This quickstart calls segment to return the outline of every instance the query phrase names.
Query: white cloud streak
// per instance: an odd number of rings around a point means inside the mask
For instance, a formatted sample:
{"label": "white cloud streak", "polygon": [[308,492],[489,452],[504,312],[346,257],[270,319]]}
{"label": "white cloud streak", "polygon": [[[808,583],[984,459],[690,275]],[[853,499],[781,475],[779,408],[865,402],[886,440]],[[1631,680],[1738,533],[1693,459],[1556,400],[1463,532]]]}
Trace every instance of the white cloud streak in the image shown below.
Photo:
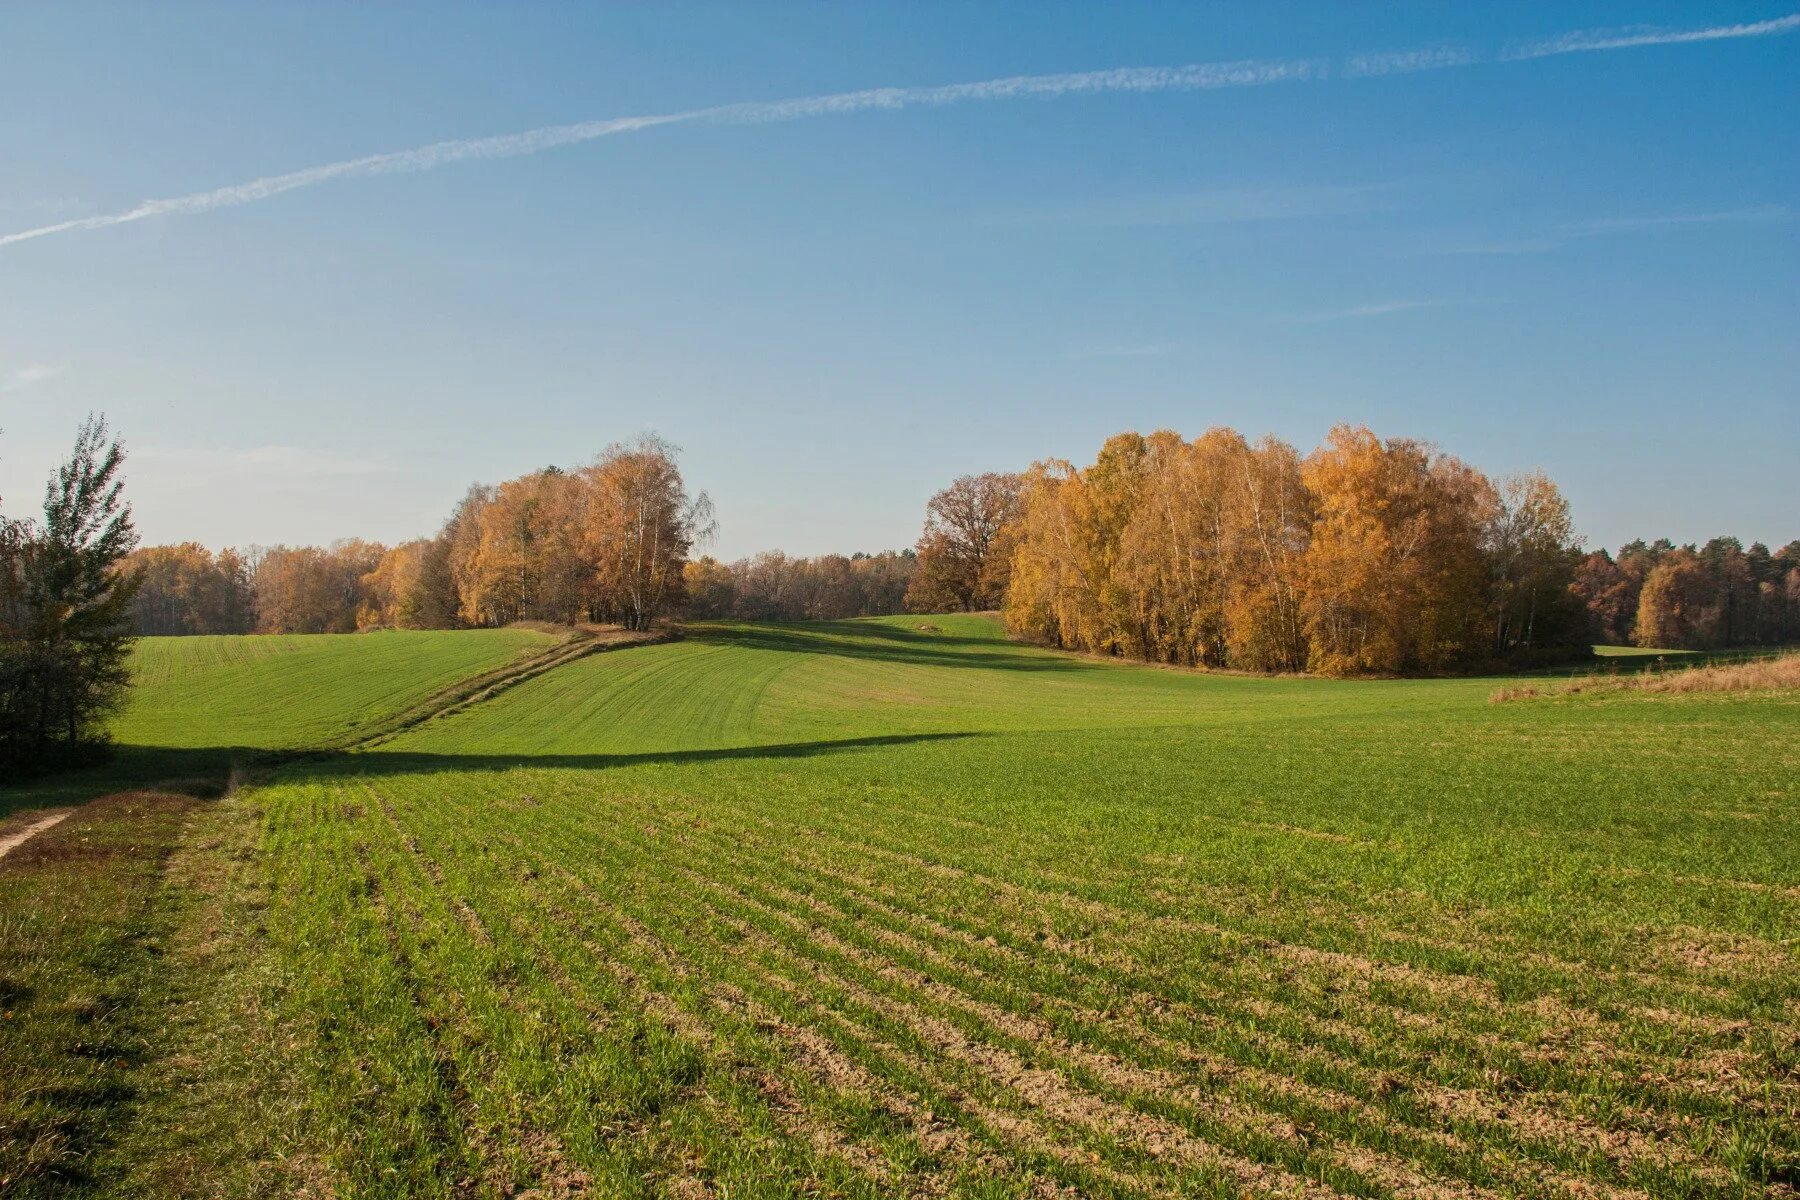
{"label": "white cloud streak", "polygon": [[[1081,95],[1199,91],[1319,80],[1333,77],[1358,78],[1454,68],[1481,61],[1477,54],[1453,46],[1352,56],[1336,66],[1324,59],[1254,60],[1011,77],[942,86],[882,88],[768,102],[739,103],[666,114],[594,120],[487,137],[443,141],[401,151],[368,155],[181,196],[148,200],[124,211],[83,217],[0,235],[0,248],[53,235],[113,227],[160,216],[194,214],[243,205],[339,179],[427,171],[455,163],[516,157],[603,138],[677,124],[755,124],[792,121],[869,111]],[[1785,34],[1800,28],[1800,14],[1761,22],[1683,31],[1637,29],[1575,32],[1554,39],[1509,47],[1500,57],[1508,62],[1576,52]]]}
{"label": "white cloud streak", "polygon": [[1445,69],[1470,65],[1478,61],[1477,55],[1471,50],[1463,47],[1446,46],[1433,48],[1417,49],[1351,56],[1344,61],[1341,74],[1348,78],[1376,77]]}
{"label": "white cloud streak", "polygon": [[1071,352],[1071,358],[1139,358],[1159,356],[1169,354],[1178,348],[1178,344],[1170,342],[1162,343],[1122,344],[1097,345],[1078,349]]}
{"label": "white cloud streak", "polygon": [[1768,205],[1759,207],[1701,213],[1673,214],[1598,219],[1567,227],[1565,234],[1571,237],[1585,237],[1708,224],[1758,222],[1780,220],[1791,215],[1789,210],[1782,206]]}
{"label": "white cloud streak", "polygon": [[15,392],[61,375],[67,368],[61,365],[39,364],[29,364],[10,373],[0,385],[0,394]]}
{"label": "white cloud streak", "polygon": [[1578,31],[1539,41],[1511,45],[1500,54],[1501,61],[1516,61],[1576,53],[1781,35],[1800,30],[1800,13],[1767,20],[1690,30],[1673,30],[1642,26],[1619,29]]}
{"label": "white cloud streak", "polygon": [[1343,320],[1372,318],[1403,312],[1443,306],[1448,301],[1434,300],[1408,299],[1365,304],[1333,311],[1310,314],[1292,318],[1292,324],[1316,324]]}
{"label": "white cloud streak", "polygon": [[149,200],[127,210],[65,221],[0,236],[0,247],[51,235],[116,226],[158,216],[193,214],[246,204],[338,179],[385,174],[417,173],[460,162],[518,157],[558,147],[674,124],[763,124],[861,112],[976,102],[1123,92],[1187,91],[1263,85],[1316,77],[1326,70],[1316,59],[1199,64],[1170,68],[1132,68],[1069,74],[1015,77],[935,87],[877,89],[779,101],[732,104],[677,113],[580,122],[491,137],[446,141],[397,152],[370,155],[173,198]]}
{"label": "white cloud streak", "polygon": [[1094,226],[1143,227],[1198,225],[1228,225],[1380,212],[1398,207],[1402,184],[1396,183],[1345,185],[1287,185],[1219,187],[1164,196],[1107,198],[1059,208],[1005,214],[1009,224],[1018,221],[1063,223]]}
{"label": "white cloud streak", "polygon": [[1763,206],[1751,208],[1711,212],[1606,218],[1564,225],[1546,234],[1509,241],[1483,243],[1454,247],[1446,253],[1464,255],[1493,256],[1545,254],[1576,241],[1617,235],[1689,228],[1698,226],[1775,221],[1790,218],[1793,211],[1781,206]]}

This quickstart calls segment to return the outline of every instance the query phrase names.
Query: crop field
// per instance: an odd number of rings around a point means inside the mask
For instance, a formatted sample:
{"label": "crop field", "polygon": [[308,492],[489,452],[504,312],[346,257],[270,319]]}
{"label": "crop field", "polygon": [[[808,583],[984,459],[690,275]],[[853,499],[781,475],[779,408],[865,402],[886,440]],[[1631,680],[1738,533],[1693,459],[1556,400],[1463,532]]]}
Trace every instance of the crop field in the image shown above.
{"label": "crop field", "polygon": [[[1131,666],[1013,646],[986,617],[910,617],[820,625],[692,627],[683,641],[584,657],[366,747],[297,757],[258,785],[192,810],[165,850],[167,979],[139,999],[183,1013],[123,1070],[114,1126],[68,1154],[7,1152],[22,1125],[0,1126],[0,1169],[40,1192],[608,1196],[1789,1196],[1800,1193],[1800,708],[1794,693],[1598,693],[1489,704],[1494,679],[1347,682],[1200,674]],[[191,744],[343,745],[350,731],[531,645],[450,633],[403,691],[371,699],[348,663],[321,673],[294,725],[239,732],[240,707],[145,658],[145,692],[120,737]],[[221,639],[222,672],[255,693],[263,667]],[[379,636],[343,640],[344,650],[410,660]]]}
{"label": "crop field", "polygon": [[114,728],[114,736],[123,743],[174,747],[213,746],[282,749],[337,745],[367,723],[404,710],[440,688],[552,643],[553,637],[521,628],[459,632],[383,632],[377,635],[202,636],[140,639],[134,646],[134,674],[138,685]]}
{"label": "crop field", "polygon": [[25,786],[0,790],[0,818],[16,808],[78,801],[111,790],[225,772],[266,752],[334,748],[351,744],[424,707],[460,682],[506,673],[558,652],[560,638],[525,628],[454,632],[384,632],[378,635],[272,635],[139,638],[132,651],[133,686],[110,731],[120,750],[112,762],[95,769],[36,780]]}

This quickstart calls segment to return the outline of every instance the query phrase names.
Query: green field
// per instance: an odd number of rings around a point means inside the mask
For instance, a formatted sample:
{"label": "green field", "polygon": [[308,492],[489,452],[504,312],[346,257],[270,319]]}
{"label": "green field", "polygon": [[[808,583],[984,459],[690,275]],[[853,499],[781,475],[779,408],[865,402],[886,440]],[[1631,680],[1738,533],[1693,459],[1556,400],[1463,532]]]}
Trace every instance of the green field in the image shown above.
{"label": "green field", "polygon": [[[1800,1187],[1800,701],[1794,696],[1601,694],[1490,705],[1495,680],[1333,681],[1192,674],[1010,646],[986,617],[911,617],[823,625],[695,627],[683,641],[585,657],[373,746],[298,757],[230,798],[181,810],[146,860],[112,856],[153,899],[124,917],[110,968],[134,980],[112,1008],[133,1052],[95,1066],[105,1127],[65,1117],[56,1096],[8,1108],[0,1066],[0,1191],[207,1194],[749,1196],[1768,1196]],[[293,650],[198,638],[144,644],[140,696],[118,729],[129,746],[345,747],[464,676],[534,648],[501,633],[283,639]],[[28,979],[52,934],[20,917],[30,872],[63,870],[49,852],[0,870],[0,1002],[44,1031],[86,984]],[[72,820],[40,838],[102,837]],[[0,1053],[27,1036],[0,1023]]]}
{"label": "green field", "polygon": [[139,639],[134,648],[135,688],[112,733],[123,744],[185,748],[229,746],[272,749],[334,746],[352,738],[361,728],[421,701],[438,689],[554,643],[554,637],[522,628],[459,632],[384,632],[376,635],[214,636]]}
{"label": "green field", "polygon": [[110,730],[118,748],[113,761],[94,769],[33,781],[25,786],[0,790],[0,818],[14,808],[77,801],[109,789],[213,775],[269,757],[266,752],[341,748],[432,702],[444,689],[554,651],[559,638],[522,628],[456,632],[385,632],[375,635],[274,635],[139,638],[132,654],[134,685]]}

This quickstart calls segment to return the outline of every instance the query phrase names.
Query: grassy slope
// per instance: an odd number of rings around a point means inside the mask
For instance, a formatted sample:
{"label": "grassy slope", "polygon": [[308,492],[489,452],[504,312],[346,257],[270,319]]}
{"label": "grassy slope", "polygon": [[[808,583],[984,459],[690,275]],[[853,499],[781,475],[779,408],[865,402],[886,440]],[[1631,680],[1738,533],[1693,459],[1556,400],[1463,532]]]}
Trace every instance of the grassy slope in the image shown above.
{"label": "grassy slope", "polygon": [[1321,712],[1379,712],[1433,707],[1445,696],[1486,697],[1492,682],[1345,683],[1182,672],[1074,656],[1006,643],[989,617],[935,616],[789,626],[726,624],[696,627],[680,643],[581,663],[525,685],[504,700],[391,743],[391,751],[540,755],[633,754],[933,733],[979,733],[1291,718]]}
{"label": "grassy slope", "polygon": [[698,1181],[734,1194],[1030,1194],[1041,1185],[1123,1196],[1313,1185],[1343,1194],[1548,1194],[1583,1187],[1671,1196],[1739,1196],[1791,1189],[1800,1170],[1800,979],[1792,951],[1800,917],[1800,708],[1791,697],[1616,698],[1489,706],[1492,681],[1334,682],[1195,675],[1081,660],[1003,644],[983,619],[932,618],[781,629],[721,625],[674,644],[579,662],[357,757],[303,766],[263,793],[271,950],[290,970],[281,1010],[306,1045],[318,1134],[350,1191],[422,1193],[592,1183],[605,1194],[683,1194]]}
{"label": "grassy slope", "polygon": [[233,761],[264,752],[335,746],[424,700],[442,688],[556,643],[551,635],[519,629],[460,632],[387,632],[378,634],[162,637],[138,639],[133,650],[134,687],[111,729],[116,745],[111,761],[93,769],[59,775],[0,790],[0,817],[18,809],[81,801],[112,790],[192,777],[222,777]]}
{"label": "grassy slope", "polygon": [[380,634],[228,636],[141,639],[134,648],[135,685],[129,705],[114,724],[114,737],[121,743],[185,748],[227,746],[273,749],[331,746],[345,741],[361,727],[413,705],[438,689],[557,640],[550,635],[522,628],[460,632],[384,632]]}

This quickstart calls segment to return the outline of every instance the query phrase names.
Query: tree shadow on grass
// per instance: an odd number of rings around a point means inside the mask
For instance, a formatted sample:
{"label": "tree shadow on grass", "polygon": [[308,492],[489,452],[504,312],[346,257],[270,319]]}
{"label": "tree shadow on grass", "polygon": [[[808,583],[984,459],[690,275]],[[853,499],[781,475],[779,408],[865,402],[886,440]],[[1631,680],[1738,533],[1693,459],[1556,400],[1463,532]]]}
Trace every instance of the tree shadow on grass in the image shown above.
{"label": "tree shadow on grass", "polygon": [[275,757],[270,751],[238,746],[187,748],[114,744],[100,760],[89,765],[65,769],[23,779],[0,781],[0,818],[25,809],[81,804],[100,796],[127,790],[151,790],[176,792],[204,799],[216,798],[226,790],[234,766]]}
{"label": "tree shadow on grass", "polygon": [[112,792],[135,790],[178,792],[210,800],[223,794],[234,777],[254,780],[277,768],[292,767],[296,774],[315,779],[437,772],[501,772],[522,769],[599,770],[654,765],[677,766],[714,762],[795,760],[883,747],[984,737],[975,732],[939,732],[684,750],[608,753],[504,754],[411,752],[382,749],[272,751],[236,745],[195,749],[122,745],[105,764],[0,790],[0,814],[52,805],[77,804]]}
{"label": "tree shadow on grass", "polygon": [[1096,663],[1073,656],[1048,653],[997,639],[915,630],[873,622],[851,621],[821,621],[776,625],[708,625],[689,627],[683,639],[691,643],[810,654],[917,665],[1027,672],[1074,672],[1094,670]]}
{"label": "tree shadow on grass", "polygon": [[465,754],[434,752],[388,751],[378,748],[358,752],[295,756],[304,772],[363,776],[448,771],[478,771],[497,772],[525,769],[597,770],[644,766],[683,766],[702,763],[796,760],[884,747],[979,738],[987,735],[971,732],[940,732],[686,750],[571,754]]}
{"label": "tree shadow on grass", "polygon": [[[367,771],[378,751],[280,750],[232,745],[184,748],[119,744],[102,761],[22,780],[0,779],[0,817],[26,809],[76,804],[120,790],[143,789],[175,791],[210,799],[220,794],[233,771],[301,760],[317,763],[342,760],[359,762],[356,771]],[[1075,658],[1012,647],[999,639],[911,629],[864,621],[822,621],[787,625],[703,624],[690,627],[684,640],[695,643],[918,665],[1026,672],[1078,672],[1092,669],[1094,664]],[[596,768],[657,762],[676,763],[722,758],[780,758],[959,735],[933,734],[758,747],[665,752],[646,755],[483,756],[413,755],[414,769],[512,769],[524,765]],[[387,754],[389,763],[399,762],[399,755]],[[436,767],[424,765],[435,756]]]}

